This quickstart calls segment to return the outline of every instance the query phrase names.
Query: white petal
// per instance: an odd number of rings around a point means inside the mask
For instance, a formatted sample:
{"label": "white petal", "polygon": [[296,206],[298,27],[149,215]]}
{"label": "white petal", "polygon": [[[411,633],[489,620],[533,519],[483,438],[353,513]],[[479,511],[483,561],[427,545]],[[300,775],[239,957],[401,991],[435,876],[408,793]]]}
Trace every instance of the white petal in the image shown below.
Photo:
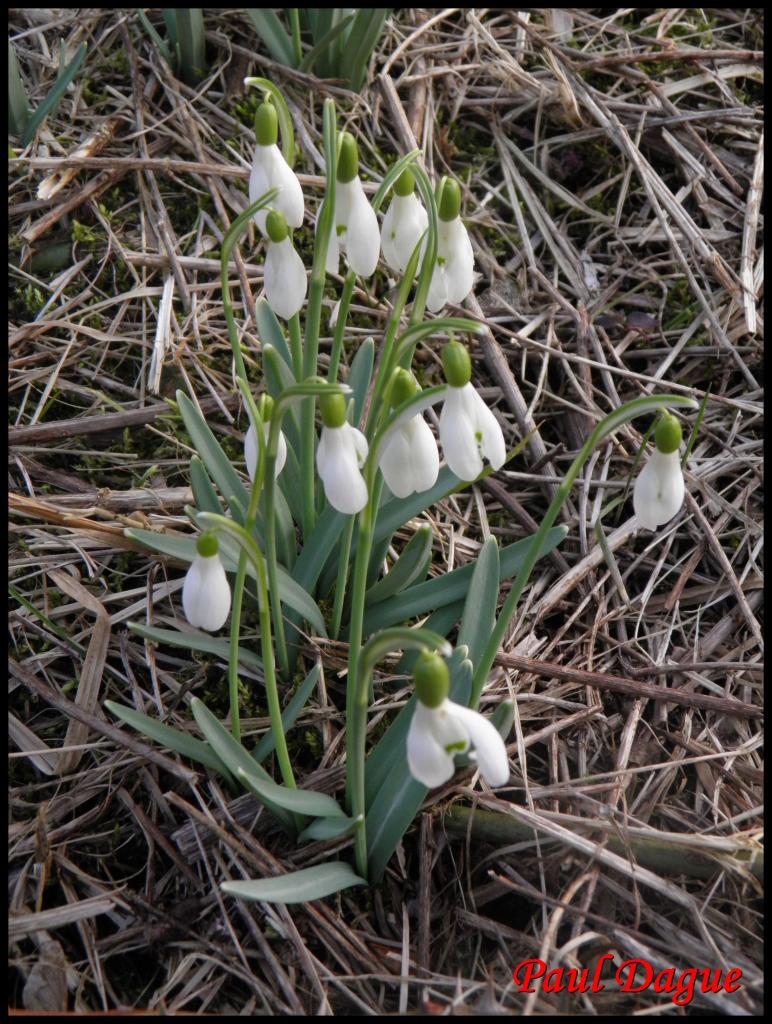
{"label": "white petal", "polygon": [[[333,225],[329,239],[326,256],[325,269],[327,274],[337,274],[339,271],[340,249],[335,225]],[[318,225],[319,213],[322,211],[320,206],[315,224],[315,240],[318,233]],[[331,323],[331,329],[335,326]],[[337,311],[335,315],[337,321]]]}
{"label": "white petal", "polygon": [[275,477],[278,477],[286,463],[287,455],[287,445],[285,437],[282,431],[279,431],[276,460],[275,465]]}
{"label": "white petal", "polygon": [[436,735],[436,722],[437,710],[428,708],[419,701],[415,706],[407,737],[406,746],[408,765],[411,775],[418,781],[429,788],[434,788],[443,784],[451,778],[454,772],[453,756],[446,751]]}
{"label": "white petal", "polygon": [[397,236],[399,221],[397,214],[398,210],[396,200],[401,197],[395,196],[392,201],[384,217],[381,233],[381,246],[385,262],[393,271],[400,272],[405,268],[400,263],[400,251]]}
{"label": "white petal", "polygon": [[679,452],[665,454],[655,449],[646,465],[637,478],[634,486],[633,501],[634,509],[640,524],[646,528],[653,530],[669,521],[681,508],[684,496],[684,482]]}
{"label": "white petal", "polygon": [[475,436],[475,426],[466,409],[463,394],[464,388],[449,387],[440,417],[440,438],[447,463],[453,473],[462,480],[469,481],[473,480],[482,472],[483,466]]}
{"label": "white petal", "polygon": [[477,442],[480,446],[482,456],[488,460],[494,469],[499,469],[504,463],[506,456],[506,447],[501,427],[493,413],[479,394],[469,382],[464,389],[465,406],[474,424],[476,432],[480,434],[482,438]]}
{"label": "white petal", "polygon": [[353,445],[357,458],[358,465],[361,467],[367,458],[369,450],[368,442],[364,434],[358,429],[349,424],[344,424],[351,444]]}
{"label": "white petal", "polygon": [[474,256],[468,232],[459,217],[440,228],[440,237],[438,247],[440,254],[446,256],[446,274],[447,301],[453,303],[461,303],[473,288],[474,278]]}
{"label": "white petal", "polygon": [[447,284],[445,270],[445,266],[437,263],[434,270],[431,278],[427,296],[427,308],[432,312],[439,312],[446,304],[448,300]]}
{"label": "white petal", "polygon": [[245,436],[244,444],[244,448],[246,467],[251,481],[254,482],[257,466],[258,452],[257,435],[254,425],[250,423],[250,426]]}
{"label": "white petal", "polygon": [[393,436],[384,446],[379,462],[379,466],[386,482],[393,494],[398,498],[404,498],[415,491],[411,461],[409,441],[404,428],[395,432]]}
{"label": "white petal", "polygon": [[264,284],[267,301],[276,315],[288,320],[300,311],[306,296],[307,282],[305,268],[301,259],[295,250],[289,237],[277,243],[271,241],[267,242],[267,251],[264,269]]}
{"label": "white petal", "polygon": [[189,623],[194,626],[210,631],[217,631],[223,626],[228,617],[231,603],[231,593],[226,574],[218,555],[203,557],[197,554],[187,572],[183,586],[182,599],[184,613]]}
{"label": "white petal", "polygon": [[483,777],[490,787],[504,786],[509,780],[510,772],[505,743],[500,734],[491,721],[478,712],[446,700],[449,716],[460,722],[467,731],[476,754],[476,759]]}
{"label": "white petal", "polygon": [[424,419],[422,415],[418,414],[409,423],[407,429],[411,446],[413,478],[413,489],[420,494],[435,485],[438,477],[440,461],[437,443],[431,429]]}
{"label": "white petal", "polygon": [[[255,150],[250,178],[249,191],[250,204],[257,201],[265,192],[274,187],[279,189],[279,193],[269,206],[283,213],[290,227],[297,228],[302,225],[304,213],[304,200],[299,180],[287,163],[277,145],[262,146],[258,144]],[[269,207],[257,212],[254,218],[261,232],[266,235],[265,223]]]}
{"label": "white petal", "polygon": [[382,229],[381,244],[384,258],[391,269],[400,273],[404,272],[415,247],[428,224],[428,215],[415,194],[407,196],[395,195],[384,218]]}
{"label": "white petal", "polygon": [[336,510],[345,514],[355,514],[362,510],[367,502],[368,496],[366,484],[359,470],[357,453],[354,439],[351,433],[354,429],[347,424],[337,428],[324,427],[317,453],[317,467],[329,502]]}
{"label": "white petal", "polygon": [[376,215],[365,195],[360,179],[356,177],[350,185],[356,183],[356,187],[351,191],[349,199],[350,205],[346,222],[345,241],[346,255],[349,266],[355,273],[363,277],[370,277],[376,269],[380,252],[380,235]]}

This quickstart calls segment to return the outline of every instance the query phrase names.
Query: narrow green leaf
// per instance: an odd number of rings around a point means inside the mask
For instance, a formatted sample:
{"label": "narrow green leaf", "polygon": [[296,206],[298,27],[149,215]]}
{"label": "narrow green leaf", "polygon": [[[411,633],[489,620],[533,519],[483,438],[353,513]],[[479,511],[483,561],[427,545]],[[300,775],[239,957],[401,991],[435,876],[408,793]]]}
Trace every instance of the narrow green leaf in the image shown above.
{"label": "narrow green leaf", "polygon": [[287,904],[302,903],[322,898],[352,886],[367,885],[367,881],[356,875],[351,865],[341,862],[321,864],[277,877],[252,880],[232,881],[221,883],[221,890],[227,895],[250,901]]}
{"label": "narrow green leaf", "polygon": [[176,9],[177,21],[178,42],[180,55],[180,63],[179,74],[188,85],[195,86],[205,74],[206,70],[205,47],[205,30],[202,9],[187,9]]}
{"label": "narrow green leaf", "polygon": [[[365,596],[365,606],[369,608],[377,603],[402,591],[413,583],[425,569],[427,557],[431,555],[432,539],[432,529],[427,525],[422,525],[416,531],[388,573],[368,590]],[[499,584],[497,572],[495,584]],[[498,594],[498,585],[495,592]]]}
{"label": "narrow green leaf", "polygon": [[61,70],[53,86],[44,100],[31,116],[22,137],[22,146],[27,146],[34,136],[37,129],[46,117],[55,110],[62,98],[66,89],[74,78],[84,59],[87,51],[87,46],[84,41],[79,47],[75,55],[68,65]]}
{"label": "narrow green leaf", "polygon": [[[130,631],[153,642],[213,655],[228,663],[230,644],[227,639],[212,636],[149,626],[131,621],[127,624]],[[262,660],[252,651],[240,647],[238,651],[239,663],[262,674],[263,670]]]}
{"label": "narrow green leaf", "polygon": [[352,90],[356,92],[360,92],[364,84],[371,56],[389,13],[389,9],[359,9],[350,34],[347,48],[348,52],[347,67],[349,71]]}
{"label": "narrow green leaf", "polygon": [[[293,727],[300,713],[305,706],[317,682],[321,669],[321,662],[317,662],[298,689],[281,715],[283,728],[286,733]],[[253,759],[260,765],[275,748],[275,741],[272,729],[268,730],[260,740],[252,752]]]}
{"label": "narrow green leaf", "polygon": [[137,9],[137,13],[145,29],[151,40],[169,67],[173,72],[175,69],[172,54],[166,44],[141,9]]}
{"label": "narrow green leaf", "polygon": [[104,702],[104,707],[117,717],[145,736],[156,742],[166,749],[173,750],[185,757],[212,769],[226,777],[229,781],[233,781],[232,775],[221,759],[209,745],[131,708],[108,700]]}
{"label": "narrow green leaf", "polygon": [[[215,717],[197,697],[191,699],[191,709],[198,725],[210,745],[217,755],[232,773],[237,777],[240,768],[260,779],[271,782],[270,776],[254,760],[247,751]],[[291,814],[270,800],[261,797],[262,801],[286,827],[293,831],[294,826]]]}
{"label": "narrow green leaf", "polygon": [[223,510],[220,500],[202,463],[198,456],[194,455],[191,459],[190,466],[191,487],[196,505],[199,511],[207,511],[222,514]]}
{"label": "narrow green leaf", "polygon": [[249,496],[238,475],[197,408],[183,392],[177,390],[176,397],[179,410],[186,428],[196,449],[211,477],[229,506],[236,521],[240,521],[240,514],[237,507],[231,507],[231,498],[235,497],[242,508],[246,509],[249,504]]}
{"label": "narrow green leaf", "polygon": [[290,372],[292,382],[295,383],[292,359],[287,340],[283,330],[275,314],[264,297],[257,300],[255,305],[256,323],[259,338],[263,346],[270,345],[274,347],[283,360]]}
{"label": "narrow green leaf", "polygon": [[31,112],[15,52],[9,38],[8,43],[8,106],[9,124],[12,134],[19,136],[23,134],[30,118]]}
{"label": "narrow green leaf", "polygon": [[[273,346],[266,343],[263,348],[263,369],[267,393],[275,400],[289,387],[296,383],[295,379],[291,371]],[[289,405],[282,419],[282,428],[288,445],[296,454],[301,450],[298,414],[298,403],[293,401]]]}
{"label": "narrow green leaf", "polygon": [[343,531],[347,517],[328,505],[320,515],[312,532],[299,555],[292,572],[293,578],[309,592],[314,592],[320,573]]}
{"label": "narrow green leaf", "polygon": [[[380,629],[393,625],[464,598],[471,583],[474,565],[470,564],[446,574],[413,586],[399,594],[382,602],[365,612],[364,623],[364,633],[368,635]],[[532,538],[529,537],[508,546],[500,552],[500,582],[513,576],[525,560]],[[560,543],[567,533],[565,526],[551,528],[547,535],[538,557],[544,557]]]}
{"label": "narrow green leaf", "polygon": [[340,817],[318,818],[303,830],[298,837],[299,842],[326,840],[334,839],[351,833],[362,820],[361,815],[354,818],[348,817]]}
{"label": "narrow green leaf", "polygon": [[246,12],[261,39],[264,43],[272,58],[278,62],[292,68],[297,67],[291,37],[284,28],[274,10],[266,8],[249,8]]}
{"label": "narrow green leaf", "polygon": [[166,27],[173,49],[177,51],[179,44],[179,39],[177,27],[177,9],[162,9],[162,13]]}
{"label": "narrow green leaf", "polygon": [[317,60],[324,54],[329,51],[331,46],[335,41],[348,27],[354,20],[354,15],[348,15],[344,20],[333,26],[327,34],[308,52],[302,60],[299,66],[299,70],[306,72],[311,72]]}
{"label": "narrow green leaf", "polygon": [[475,666],[486,644],[494,625],[500,584],[499,548],[495,537],[489,537],[484,543],[475,562],[474,569],[467,594],[457,642],[467,646],[471,663]]}
{"label": "narrow green leaf", "polygon": [[265,802],[269,801],[292,812],[313,817],[338,817],[345,818],[345,813],[333,798],[323,793],[298,788],[292,789],[276,783],[269,779],[259,778],[252,772],[239,768],[236,777],[259,798]]}
{"label": "narrow green leaf", "polygon": [[354,426],[359,426],[365,401],[373,370],[375,344],[372,337],[368,337],[362,342],[351,363],[348,375],[347,382],[352,389],[354,398],[352,422]]}

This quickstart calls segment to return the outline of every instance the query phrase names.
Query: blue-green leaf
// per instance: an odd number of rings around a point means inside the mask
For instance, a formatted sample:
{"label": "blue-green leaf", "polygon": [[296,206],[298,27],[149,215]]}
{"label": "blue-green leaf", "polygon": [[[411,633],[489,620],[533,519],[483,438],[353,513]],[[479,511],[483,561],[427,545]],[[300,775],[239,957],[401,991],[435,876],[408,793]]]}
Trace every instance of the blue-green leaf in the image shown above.
{"label": "blue-green leaf", "polygon": [[351,865],[341,862],[321,864],[277,877],[252,880],[221,882],[221,889],[227,895],[246,900],[286,904],[302,903],[321,898],[353,886],[367,885],[367,881],[356,875]]}
{"label": "blue-green leaf", "polygon": [[[84,41],[79,47],[70,63],[61,70],[54,84],[46,97],[30,117],[22,137],[22,146],[26,147],[32,140],[38,127],[49,113],[55,110],[62,98],[67,87],[73,79],[84,59],[87,51],[87,46]],[[65,49],[62,45],[62,54]]]}
{"label": "blue-green leaf", "polygon": [[340,817],[318,818],[303,830],[298,837],[298,842],[328,840],[338,838],[352,832],[361,821],[362,815],[355,818],[347,817]]}
{"label": "blue-green leaf", "polygon": [[[365,597],[365,606],[370,607],[402,591],[413,583],[420,576],[425,573],[427,557],[430,557],[432,544],[432,530],[427,524],[418,528],[389,572],[368,590]],[[498,574],[495,581],[498,585]]]}
{"label": "blue-green leaf", "polygon": [[[153,627],[130,621],[127,625],[130,631],[153,642],[160,643],[213,655],[227,662],[229,658],[230,644],[227,639],[204,634]],[[238,651],[239,663],[262,674],[263,670],[262,660],[253,652],[240,647]]]}
{"label": "blue-green leaf", "polygon": [[283,330],[275,314],[265,298],[259,298],[255,305],[256,323],[259,337],[263,346],[270,345],[278,352],[291,374],[293,382],[295,383],[293,363],[287,340]]}
{"label": "blue-green leaf", "polygon": [[199,511],[207,511],[221,514],[223,510],[220,500],[202,463],[198,456],[194,455],[191,459],[190,464],[191,486],[196,506]]}
{"label": "blue-green leaf", "polygon": [[352,389],[354,398],[352,422],[355,427],[359,426],[368,389],[371,379],[374,360],[374,353],[375,345],[372,337],[368,337],[362,342],[351,363],[348,375],[347,382]]}
{"label": "blue-green leaf", "polygon": [[495,620],[500,583],[499,549],[495,537],[489,537],[484,543],[478,555],[467,594],[457,642],[467,646],[470,660],[475,667],[492,632]]}
{"label": "blue-green leaf", "polygon": [[[281,716],[283,728],[286,733],[291,729],[308,700],[317,682],[321,669],[321,662],[317,662],[292,698]],[[257,763],[261,764],[265,759],[275,748],[275,742],[273,731],[269,730],[260,740],[252,752],[252,756]]]}
{"label": "blue-green leaf", "polygon": [[283,65],[294,68],[296,63],[291,37],[284,28],[274,10],[267,8],[248,8],[246,12],[261,39],[265,45],[272,58]]}
{"label": "blue-green leaf", "polygon": [[295,813],[315,817],[338,817],[345,818],[345,813],[333,798],[326,794],[298,788],[293,789],[276,783],[269,778],[258,777],[253,771],[244,770],[241,766],[236,773],[238,780],[263,801],[273,803]]}

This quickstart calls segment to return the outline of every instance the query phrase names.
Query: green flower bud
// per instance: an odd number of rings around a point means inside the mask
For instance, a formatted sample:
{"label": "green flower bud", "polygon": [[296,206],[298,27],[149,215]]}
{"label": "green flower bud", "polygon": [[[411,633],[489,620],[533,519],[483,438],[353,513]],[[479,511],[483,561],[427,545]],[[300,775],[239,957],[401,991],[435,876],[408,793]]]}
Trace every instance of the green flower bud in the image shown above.
{"label": "green flower bud", "polygon": [[413,375],[410,371],[399,366],[393,373],[392,378],[391,397],[390,402],[392,408],[396,408],[414,396],[419,389],[418,384]]}
{"label": "green flower bud", "polygon": [[414,191],[415,187],[415,177],[410,169],[406,168],[401,174],[394,185],[394,193],[399,196],[403,197],[411,195]]}
{"label": "green flower bud", "polygon": [[265,424],[270,419],[273,411],[274,401],[272,397],[269,394],[265,393],[260,397],[258,404],[258,408],[261,418]]}
{"label": "green flower bud", "polygon": [[320,396],[320,405],[322,420],[325,427],[332,428],[340,428],[346,421],[346,402],[344,396],[340,394],[332,394]]}
{"label": "green flower bud", "polygon": [[267,102],[263,102],[258,106],[255,117],[255,134],[259,145],[266,146],[276,144],[278,137],[278,119],[276,110],[273,105]]}
{"label": "green flower bud", "polygon": [[357,177],[359,168],[358,149],[355,138],[348,132],[342,132],[338,154],[337,173],[337,180],[342,183],[347,183]]}
{"label": "green flower bud", "polygon": [[460,188],[457,181],[448,177],[444,177],[441,182],[440,187],[440,195],[438,207],[439,217],[442,221],[447,222],[455,220],[460,214],[461,196]]}
{"label": "green flower bud", "polygon": [[197,538],[196,549],[199,556],[206,558],[212,557],[218,554],[219,548],[219,543],[215,533],[204,533]]}
{"label": "green flower bud", "polygon": [[413,675],[418,698],[421,703],[430,708],[437,708],[447,698],[450,683],[449,672],[447,665],[443,658],[436,653],[423,651],[419,656],[415,664]]}
{"label": "green flower bud", "polygon": [[451,341],[444,348],[442,352],[442,361],[447,383],[453,387],[463,387],[471,381],[471,360],[468,352],[464,345],[457,341]]}
{"label": "green flower bud", "polygon": [[280,210],[271,209],[267,215],[266,220],[266,230],[271,241],[275,243],[279,243],[285,240],[289,233],[289,229],[284,215]]}
{"label": "green flower bud", "polygon": [[682,440],[682,429],[677,417],[665,410],[657,424],[655,431],[655,440],[657,449],[664,454],[670,454],[678,450]]}

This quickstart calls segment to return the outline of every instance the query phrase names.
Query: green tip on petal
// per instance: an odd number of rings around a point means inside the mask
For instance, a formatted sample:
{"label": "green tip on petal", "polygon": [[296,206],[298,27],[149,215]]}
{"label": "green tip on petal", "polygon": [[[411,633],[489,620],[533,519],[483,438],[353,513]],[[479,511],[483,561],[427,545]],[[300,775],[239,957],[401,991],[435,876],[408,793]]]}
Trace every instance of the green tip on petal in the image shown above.
{"label": "green tip on petal", "polygon": [[346,421],[346,401],[342,394],[333,394],[320,396],[320,405],[322,420],[325,427],[330,428],[340,428]]}
{"label": "green tip on petal", "polygon": [[403,197],[411,195],[414,191],[415,187],[415,178],[412,172],[409,168],[405,168],[396,182],[394,186],[394,191],[396,195]]}
{"label": "green tip on petal", "polygon": [[271,241],[275,243],[279,243],[285,240],[289,232],[289,229],[284,215],[280,210],[271,209],[266,218],[266,230]]}
{"label": "green tip on petal", "polygon": [[462,388],[471,381],[471,360],[468,352],[464,345],[457,341],[451,341],[444,348],[442,352],[442,361],[447,383],[453,387]]}
{"label": "green tip on petal", "polygon": [[446,177],[441,181],[438,209],[440,219],[445,222],[450,222],[456,219],[460,215],[461,197],[460,188],[456,180]]}
{"label": "green tip on petal", "polygon": [[337,180],[342,183],[347,183],[357,177],[359,167],[358,148],[355,138],[348,132],[343,132],[341,136],[337,168]]}
{"label": "green tip on petal", "polygon": [[657,449],[664,454],[670,454],[678,450],[682,440],[682,429],[680,423],[676,417],[665,410],[657,424],[655,431],[655,440]]}
{"label": "green tip on petal", "polygon": [[450,682],[448,667],[446,663],[437,653],[424,651],[419,656],[415,664],[413,675],[418,698],[426,707],[435,708],[439,706],[448,695]]}
{"label": "green tip on petal", "polygon": [[419,385],[410,371],[399,366],[394,372],[392,377],[391,400],[391,404],[392,408],[396,408],[414,396],[419,389]]}
{"label": "green tip on petal", "polygon": [[258,144],[265,146],[276,144],[278,137],[278,119],[275,107],[271,103],[263,102],[258,106],[255,117],[255,133]]}
{"label": "green tip on petal", "polygon": [[219,551],[219,543],[214,533],[205,533],[198,538],[196,544],[196,548],[198,555],[205,558],[209,558],[217,555]]}

